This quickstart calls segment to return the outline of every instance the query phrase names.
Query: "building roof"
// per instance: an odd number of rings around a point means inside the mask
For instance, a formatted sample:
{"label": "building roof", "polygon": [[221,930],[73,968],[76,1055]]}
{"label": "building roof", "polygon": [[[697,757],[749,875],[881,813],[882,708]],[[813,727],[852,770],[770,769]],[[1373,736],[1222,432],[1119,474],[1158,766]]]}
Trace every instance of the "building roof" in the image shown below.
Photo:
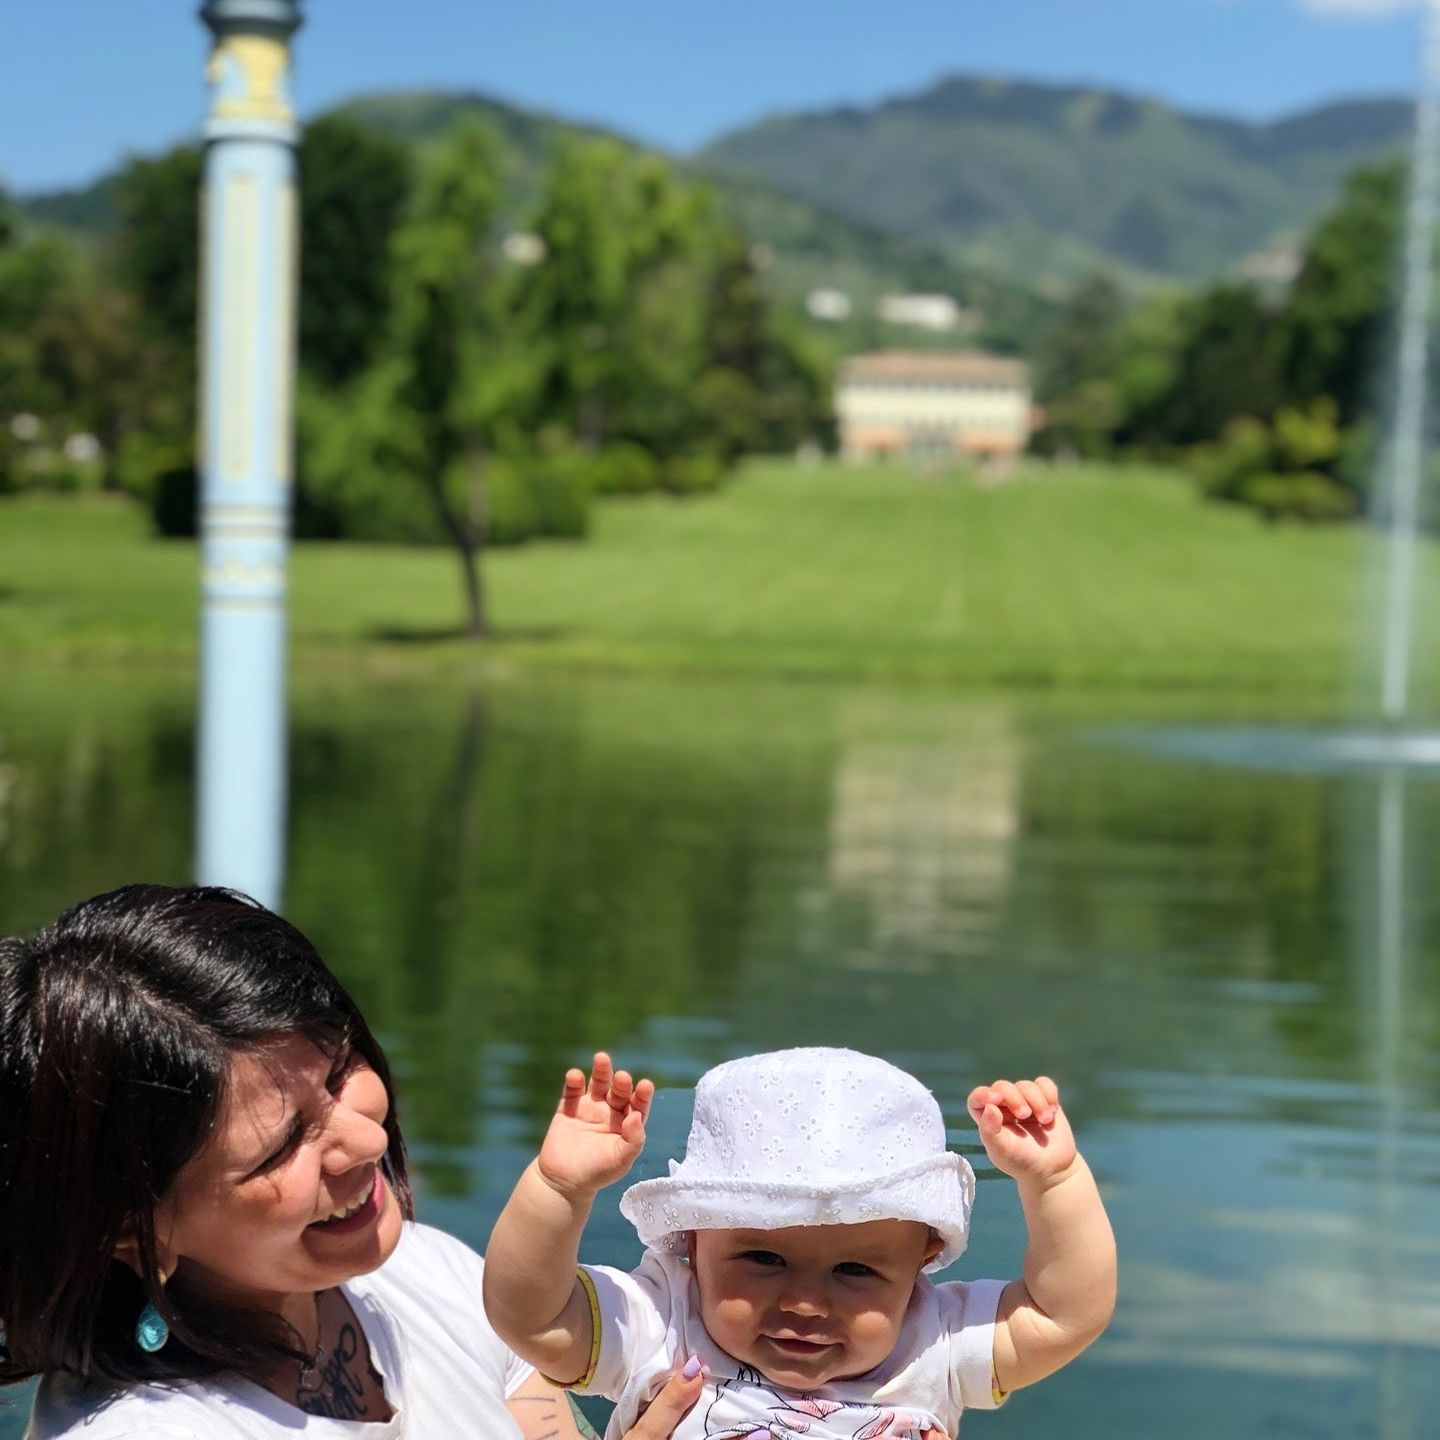
{"label": "building roof", "polygon": [[1024,362],[976,351],[912,351],[890,350],[850,356],[840,361],[841,382],[987,383],[1029,387],[1029,371]]}

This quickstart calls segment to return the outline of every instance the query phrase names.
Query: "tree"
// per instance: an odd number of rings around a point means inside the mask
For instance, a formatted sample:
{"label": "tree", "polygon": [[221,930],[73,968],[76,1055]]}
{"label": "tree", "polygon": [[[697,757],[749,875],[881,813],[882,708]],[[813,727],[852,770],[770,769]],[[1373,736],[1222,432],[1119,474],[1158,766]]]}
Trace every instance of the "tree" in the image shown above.
{"label": "tree", "polygon": [[[325,117],[306,127],[299,149],[300,199],[300,246],[299,347],[302,366],[326,384],[341,384],[356,377],[375,356],[383,340],[392,290],[391,270],[394,233],[413,181],[408,153],[398,143],[365,131],[338,117]],[[115,258],[117,277],[138,303],[143,332],[163,346],[168,356],[166,384],[183,433],[193,430],[198,289],[199,236],[203,154],[198,147],[184,145],[158,158],[132,160],[120,177],[116,195],[120,222]]]}
{"label": "tree", "polygon": [[1115,382],[1120,415],[1116,443],[1153,449],[1171,446],[1166,407],[1174,391],[1186,316],[1184,299],[1166,291],[1137,306],[1126,319],[1116,346]]}
{"label": "tree", "polygon": [[117,204],[120,220],[115,256],[116,274],[137,300],[144,329],[186,358],[187,375],[193,380],[197,313],[200,206],[203,154],[198,146],[181,146],[155,159],[132,159],[121,174],[117,188]]}
{"label": "tree", "polygon": [[680,184],[670,166],[657,157],[635,155],[614,141],[562,142],[544,181],[540,206],[532,227],[544,248],[543,259],[518,281],[517,314],[535,349],[538,420],[563,427],[591,454],[612,438],[654,439],[625,431],[657,425],[662,432],[673,431],[681,384],[699,349],[698,289],[685,283],[684,272],[694,259],[703,203],[698,192]]}
{"label": "tree", "polygon": [[799,332],[779,318],[758,270],[747,238],[728,224],[717,230],[705,288],[704,347],[700,374],[693,388],[696,427],[705,444],[730,461],[745,453],[790,451],[805,441],[827,439],[834,423],[830,407],[831,377],[820,358],[810,352]]}
{"label": "tree", "polygon": [[1283,398],[1278,362],[1278,318],[1251,289],[1235,285],[1221,285],[1181,307],[1181,337],[1169,394],[1154,401],[1151,416],[1170,444],[1185,445],[1212,441],[1221,434],[1228,422],[1238,416],[1268,417]]}
{"label": "tree", "polygon": [[62,398],[55,391],[53,378],[43,372],[36,359],[36,331],[43,318],[73,284],[79,261],[74,249],[56,236],[42,233],[0,252],[0,414],[8,416],[23,410],[46,416],[59,410]]}
{"label": "tree", "polygon": [[1116,348],[1125,311],[1124,299],[1114,279],[1101,273],[1079,284],[1061,305],[1039,347],[1036,381],[1037,397],[1046,404],[1071,394],[1092,381],[1110,378],[1114,365]]}
{"label": "tree", "polygon": [[489,629],[478,561],[486,536],[485,458],[506,412],[506,370],[492,371],[486,343],[497,339],[498,270],[491,238],[502,192],[500,145],[488,129],[469,120],[461,122],[443,143],[421,175],[413,207],[397,233],[394,260],[395,291],[388,361],[375,383],[392,402],[387,413],[408,415],[407,435],[393,437],[430,498],[437,520],[459,557],[467,604],[467,634],[480,639]]}
{"label": "tree", "polygon": [[1394,302],[1394,278],[1399,257],[1401,209],[1406,186],[1406,167],[1397,163],[1360,169],[1349,178],[1336,211],[1321,222],[1311,238],[1286,309],[1281,363],[1287,399],[1304,405],[1326,394],[1336,401],[1343,427],[1356,423],[1370,402],[1386,321]]}
{"label": "tree", "polygon": [[[120,223],[112,260],[114,277],[131,299],[136,337],[144,344],[147,374],[142,403],[147,434],[155,454],[167,456],[160,468],[175,471],[175,457],[192,453],[198,405],[197,351],[200,200],[203,154],[198,146],[182,146],[154,159],[132,159],[116,184]],[[142,485],[154,483],[154,474],[139,478]]]}
{"label": "tree", "polygon": [[298,330],[301,367],[325,385],[343,384],[355,378],[377,354],[383,342],[391,298],[394,235],[414,180],[409,153],[397,141],[369,132],[340,117],[328,115],[306,126],[300,148],[302,277]]}
{"label": "tree", "polygon": [[1044,403],[1045,425],[1036,446],[1049,452],[1066,451],[1092,458],[1107,455],[1112,448],[1116,429],[1121,421],[1121,403],[1114,375],[1125,314],[1124,298],[1112,278],[1100,273],[1078,285],[1057,312],[1038,348],[1036,395]]}
{"label": "tree", "polygon": [[641,447],[672,472],[675,488],[693,488],[680,473],[687,463],[708,455],[707,475],[745,451],[785,448],[829,430],[829,376],[802,340],[778,320],[745,237],[721,216],[708,189],[684,182],[669,163],[608,141],[562,143],[543,181],[540,204],[531,226],[543,246],[543,259],[517,278],[516,313],[536,359],[534,428],[573,436],[587,453]]}
{"label": "tree", "polygon": [[91,433],[100,441],[104,483],[118,485],[117,459],[122,442],[142,422],[152,367],[131,297],[112,281],[100,260],[56,235],[41,230],[0,253],[0,417],[28,411],[37,417],[51,445],[79,430]]}
{"label": "tree", "polygon": [[135,300],[93,264],[79,268],[69,284],[56,293],[36,321],[32,339],[36,372],[49,383],[59,414],[68,427],[92,433],[100,444],[104,486],[115,490],[121,483],[119,464],[123,445],[141,426],[154,421],[157,369],[153,348],[145,345]]}

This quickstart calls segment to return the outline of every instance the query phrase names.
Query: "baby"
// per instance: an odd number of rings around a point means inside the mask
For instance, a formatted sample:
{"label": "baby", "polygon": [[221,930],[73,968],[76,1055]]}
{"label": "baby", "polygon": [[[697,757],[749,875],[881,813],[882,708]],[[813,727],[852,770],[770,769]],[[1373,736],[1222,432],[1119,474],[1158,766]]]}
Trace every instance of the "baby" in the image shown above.
{"label": "baby", "polygon": [[1101,1199],[1048,1078],[978,1087],[967,1102],[991,1162],[1017,1181],[1029,1234],[1022,1279],[935,1284],[926,1275],[955,1261],[966,1246],[975,1179],[967,1161],[946,1149],[944,1122],[934,1097],[913,1077],[880,1059],[841,1049],[800,1049],[753,1056],[720,1065],[700,1078],[685,1158],[665,1177],[631,1185],[620,1205],[648,1249],[635,1272],[577,1264],[579,1241],[597,1191],[624,1176],[640,1152],[653,1091],[597,1053],[590,1077],[571,1069],[539,1156],[525,1171],[495,1227],[486,1256],[483,1297],[494,1328],[514,1350],[559,1384],[616,1400],[609,1436],[629,1428],[676,1366],[707,1376],[700,1400],[674,1433],[679,1440],[914,1440],[936,1431],[955,1435],[963,1409],[989,1407],[1069,1362],[1106,1327],[1115,1301],[1115,1246]]}

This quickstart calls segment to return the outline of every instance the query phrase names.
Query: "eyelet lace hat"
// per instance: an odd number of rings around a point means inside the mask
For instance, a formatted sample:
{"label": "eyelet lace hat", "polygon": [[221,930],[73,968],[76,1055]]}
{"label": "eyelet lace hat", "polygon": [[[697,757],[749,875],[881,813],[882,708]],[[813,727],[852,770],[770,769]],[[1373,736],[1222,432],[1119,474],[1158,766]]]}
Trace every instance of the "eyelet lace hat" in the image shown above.
{"label": "eyelet lace hat", "polygon": [[934,1096],[915,1078],[884,1060],[843,1048],[800,1048],[742,1058],[716,1066],[699,1079],[684,1160],[669,1162],[669,1176],[635,1183],[621,1197],[620,1209],[648,1248],[684,1254],[687,1231],[702,1229],[776,1229],[809,1225],[862,1223],[879,1219],[916,1220],[933,1227],[944,1248],[924,1269],[939,1271],[965,1250],[975,1187],[973,1171],[964,1158],[947,1150],[943,1117]]}

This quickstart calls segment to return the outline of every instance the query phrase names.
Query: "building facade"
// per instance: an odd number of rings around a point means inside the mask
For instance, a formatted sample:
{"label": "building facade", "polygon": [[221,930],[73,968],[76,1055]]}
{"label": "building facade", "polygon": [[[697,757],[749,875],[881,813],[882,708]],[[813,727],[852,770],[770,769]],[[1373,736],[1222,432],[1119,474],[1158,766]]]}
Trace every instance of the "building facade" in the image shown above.
{"label": "building facade", "polygon": [[1033,405],[1028,367],[1022,362],[975,352],[886,351],[849,357],[841,363],[836,400],[842,450],[847,457],[860,458],[890,455],[993,457],[1015,456],[1027,447],[1032,429]]}

